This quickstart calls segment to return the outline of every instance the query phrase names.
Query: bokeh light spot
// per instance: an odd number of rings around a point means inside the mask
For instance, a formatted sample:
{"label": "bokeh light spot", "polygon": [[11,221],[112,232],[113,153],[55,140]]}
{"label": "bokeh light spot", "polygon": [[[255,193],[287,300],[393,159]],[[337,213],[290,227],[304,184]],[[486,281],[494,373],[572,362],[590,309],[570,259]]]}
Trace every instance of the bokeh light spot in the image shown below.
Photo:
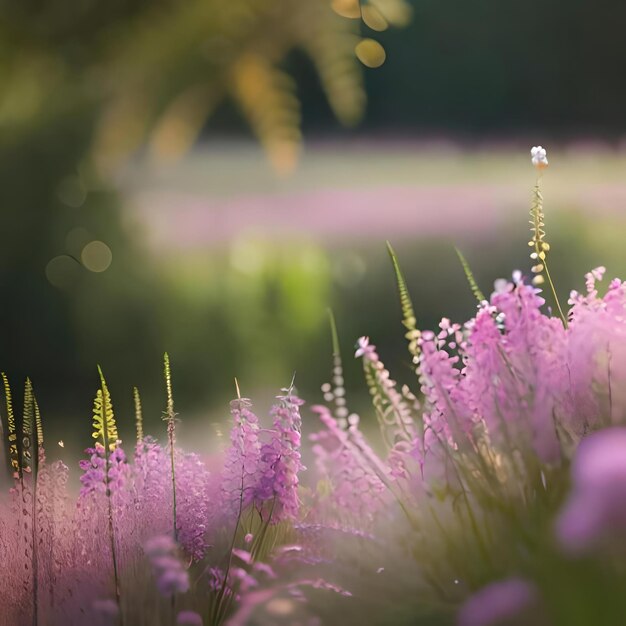
{"label": "bokeh light spot", "polygon": [[356,19],[361,17],[361,12],[359,4],[359,0],[332,0],[331,5],[332,9],[339,15],[346,18]]}
{"label": "bokeh light spot", "polygon": [[112,261],[112,251],[104,242],[95,240],[91,242],[84,247],[81,254],[81,260],[84,266],[89,270],[93,272],[104,272],[110,265]]}
{"label": "bokeh light spot", "polygon": [[358,43],[355,48],[355,53],[358,59],[367,67],[374,68],[380,67],[384,62],[386,58],[386,54],[384,49],[380,43],[370,38],[365,38]]}
{"label": "bokeh light spot", "polygon": [[362,15],[363,21],[370,29],[377,31],[383,31],[387,29],[389,25],[387,21],[380,11],[375,6],[367,5],[362,7]]}
{"label": "bokeh light spot", "polygon": [[60,288],[65,288],[71,285],[75,280],[80,269],[80,267],[76,260],[66,255],[60,255],[50,260],[45,269],[45,273],[48,280],[53,286]]}

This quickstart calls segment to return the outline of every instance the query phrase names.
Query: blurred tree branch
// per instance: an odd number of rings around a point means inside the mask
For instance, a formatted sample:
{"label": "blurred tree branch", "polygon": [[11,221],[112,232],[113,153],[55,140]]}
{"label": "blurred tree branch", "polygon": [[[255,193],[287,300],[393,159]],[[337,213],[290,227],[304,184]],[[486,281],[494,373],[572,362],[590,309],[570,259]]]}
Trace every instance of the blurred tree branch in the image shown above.
{"label": "blurred tree branch", "polygon": [[390,24],[404,24],[410,12],[406,0],[369,0],[361,4],[356,0],[229,0],[159,0],[110,0],[107,4],[90,0],[24,0],[20,3],[4,0],[0,5],[3,90],[0,99],[0,128],[15,132],[65,112],[83,102],[99,110],[92,145],[96,163],[107,171],[149,139],[154,156],[173,159],[190,146],[215,106],[226,97],[237,103],[279,172],[291,169],[296,160],[300,138],[300,109],[294,82],[279,67],[283,58],[295,47],[304,50],[314,63],[334,113],[343,124],[355,124],[363,114],[365,99],[362,76],[354,51],[360,39],[361,18],[370,29],[382,30]]}

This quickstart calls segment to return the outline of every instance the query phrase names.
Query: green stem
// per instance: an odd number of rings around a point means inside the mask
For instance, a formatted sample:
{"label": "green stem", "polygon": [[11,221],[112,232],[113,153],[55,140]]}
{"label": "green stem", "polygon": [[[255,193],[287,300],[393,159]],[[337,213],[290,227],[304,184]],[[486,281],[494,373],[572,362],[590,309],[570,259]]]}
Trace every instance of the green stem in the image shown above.
{"label": "green stem", "polygon": [[[36,470],[33,474],[32,516],[32,548],[33,552],[32,557],[33,594],[33,622],[34,626],[38,626],[39,621],[38,616],[38,568],[39,570],[38,561],[37,528],[37,473]],[[37,454],[39,454],[39,450],[37,450]]]}
{"label": "green stem", "polygon": [[174,418],[171,416],[168,425],[168,436],[170,452],[171,477],[172,483],[173,513],[173,532],[174,540],[178,543],[177,514],[176,480],[175,475],[175,447],[174,424]]}
{"label": "green stem", "polygon": [[568,329],[568,324],[567,319],[563,311],[559,301],[553,281],[552,281],[547,262],[547,259],[545,259],[542,261],[544,266],[546,276],[549,284],[558,310],[565,329]]}
{"label": "green stem", "polygon": [[230,570],[232,563],[232,555],[239,527],[243,509],[244,489],[244,468],[242,462],[241,489],[239,503],[239,508],[235,526],[229,550],[229,556],[223,582],[211,612],[211,617],[210,626],[217,626],[223,616],[223,611],[221,611],[221,604],[225,594]]}

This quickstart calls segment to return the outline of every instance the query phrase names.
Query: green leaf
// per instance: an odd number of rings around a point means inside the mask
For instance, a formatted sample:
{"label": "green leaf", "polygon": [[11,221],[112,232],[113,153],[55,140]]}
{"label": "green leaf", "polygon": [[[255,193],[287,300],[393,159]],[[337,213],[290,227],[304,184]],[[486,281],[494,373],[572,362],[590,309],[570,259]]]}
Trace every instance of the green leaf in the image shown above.
{"label": "green leaf", "polygon": [[114,450],[119,438],[110,395],[107,385],[100,366],[98,366],[98,370],[101,382],[101,386],[98,390],[94,400],[93,419],[93,425],[94,431],[92,435],[94,439],[100,440],[106,450]]}
{"label": "green leaf", "polygon": [[394,269],[403,317],[402,323],[407,330],[405,337],[408,342],[408,349],[413,358],[415,365],[420,351],[418,341],[422,333],[417,328],[415,315],[411,298],[395,252],[391,244],[387,241],[387,247]]}
{"label": "green leaf", "polygon": [[455,250],[458,256],[473,294],[479,303],[481,303],[486,300],[485,296],[478,286],[470,267],[467,261],[461,251],[455,246]]}

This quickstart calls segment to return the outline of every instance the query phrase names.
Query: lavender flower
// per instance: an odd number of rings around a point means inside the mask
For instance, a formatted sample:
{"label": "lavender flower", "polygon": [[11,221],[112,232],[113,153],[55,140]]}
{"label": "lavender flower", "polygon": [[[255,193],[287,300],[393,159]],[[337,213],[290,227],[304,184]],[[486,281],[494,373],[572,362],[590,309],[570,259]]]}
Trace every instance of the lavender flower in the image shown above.
{"label": "lavender flower", "polygon": [[153,569],[157,587],[161,595],[168,597],[178,593],[186,593],[189,588],[189,578],[187,572],[184,568],[177,553],[177,546],[173,539],[168,535],[162,535],[153,538],[146,542],[144,549]]}
{"label": "lavender flower", "polygon": [[205,553],[207,543],[206,539],[209,523],[209,516],[210,500],[216,501],[216,494],[210,494],[210,475],[204,464],[196,454],[190,453],[177,453],[176,461],[177,493],[177,521],[178,539],[181,545],[194,560],[201,560]]}
{"label": "lavender flower", "polygon": [[[323,507],[325,499],[329,501],[334,514],[340,511],[342,515],[347,515],[361,523],[370,522],[385,504],[386,487],[366,459],[359,452],[352,439],[358,432],[358,424],[353,424],[348,432],[341,428],[325,406],[313,406],[313,410],[318,414],[325,428],[319,432],[309,435],[314,444],[312,449],[316,458],[316,466],[320,476],[331,489],[323,494],[317,509]],[[318,514],[324,515],[323,510],[318,510]]]}
{"label": "lavender flower", "polygon": [[109,454],[108,485],[106,479],[106,463],[104,447],[97,443],[94,449],[89,447],[86,451],[90,456],[89,460],[80,460],[79,465],[84,472],[80,478],[82,484],[81,493],[83,497],[93,493],[106,493],[107,487],[112,494],[119,493],[124,487],[128,479],[129,469],[123,449],[118,444]]}
{"label": "lavender flower", "polygon": [[262,445],[260,452],[259,479],[254,496],[256,501],[261,502],[272,500],[273,521],[296,518],[299,508],[298,489],[299,473],[304,467],[301,462],[300,446],[301,442],[301,418],[299,408],[304,402],[290,392],[283,396],[278,396],[278,401],[272,408],[271,413],[274,419],[274,430],[269,433],[270,440]]}
{"label": "lavender flower", "polygon": [[261,454],[259,436],[260,429],[257,416],[251,411],[251,403],[246,397],[231,401],[231,413],[234,423],[230,436],[231,445],[226,454],[221,487],[223,506],[226,512],[231,515],[236,514],[239,508],[246,509],[253,501],[258,478],[258,474]]}
{"label": "lavender flower", "polygon": [[176,622],[178,626],[202,626],[203,622],[201,616],[197,613],[193,611],[181,611],[177,616],[177,622]]}

